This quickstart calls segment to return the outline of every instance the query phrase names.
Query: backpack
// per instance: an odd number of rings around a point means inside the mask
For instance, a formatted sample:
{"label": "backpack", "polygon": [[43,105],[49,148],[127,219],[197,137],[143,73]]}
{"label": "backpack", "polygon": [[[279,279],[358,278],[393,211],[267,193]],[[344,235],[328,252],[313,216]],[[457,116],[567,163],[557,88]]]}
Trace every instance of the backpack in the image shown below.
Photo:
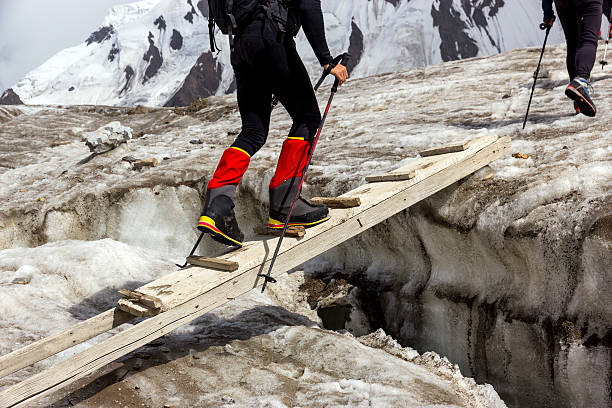
{"label": "backpack", "polygon": [[288,33],[295,36],[299,30],[300,26],[297,14],[291,12],[296,6],[298,0],[208,0],[209,8],[209,31],[211,52],[220,51],[216,44],[214,33],[216,25],[223,34],[229,35],[230,50],[234,49],[233,35],[239,34],[240,30],[247,26],[255,17],[261,14],[265,16],[275,23],[280,33]]}

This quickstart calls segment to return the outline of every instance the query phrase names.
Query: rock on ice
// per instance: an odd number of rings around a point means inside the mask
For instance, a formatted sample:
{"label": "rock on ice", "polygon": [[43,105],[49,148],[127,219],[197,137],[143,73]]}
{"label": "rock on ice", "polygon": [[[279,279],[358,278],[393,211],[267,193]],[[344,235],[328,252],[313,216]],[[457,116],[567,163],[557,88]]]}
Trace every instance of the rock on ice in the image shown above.
{"label": "rock on ice", "polygon": [[117,120],[108,124],[91,133],[86,134],[86,144],[92,153],[100,154],[112,150],[120,145],[120,144],[125,143],[132,138],[132,129],[126,126],[122,126]]}

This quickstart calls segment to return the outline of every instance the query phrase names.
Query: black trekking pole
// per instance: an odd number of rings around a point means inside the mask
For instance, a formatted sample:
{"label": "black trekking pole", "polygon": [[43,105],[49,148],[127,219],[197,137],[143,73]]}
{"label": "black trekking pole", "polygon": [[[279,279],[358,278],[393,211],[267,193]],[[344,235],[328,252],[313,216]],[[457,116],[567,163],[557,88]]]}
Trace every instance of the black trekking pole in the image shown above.
{"label": "black trekking pole", "polygon": [[[272,270],[283,240],[284,236],[289,224],[291,214],[297,201],[300,196],[304,179],[310,164],[319,138],[321,134],[325,121],[330,109],[334,96],[338,89],[339,81],[337,78],[333,84],[328,102],[315,137],[308,154],[306,163],[299,182],[296,195],[293,199],[283,227],[282,232],[276,246],[267,274],[260,273],[256,276],[264,278],[264,282],[262,288],[262,293],[264,292],[268,282],[273,283],[278,282],[271,275]],[[349,53],[344,53],[339,57],[341,65],[346,65],[350,57]],[[323,82],[320,80],[317,87]]]}
{"label": "black trekking pole", "polygon": [[523,129],[525,129],[526,123],[528,118],[530,107],[532,100],[539,72],[547,41],[550,31],[552,27],[552,24],[548,25],[543,23],[539,25],[541,30],[546,30],[546,33],[542,49],[537,68],[534,74],[534,80],[528,105],[523,124]]}
{"label": "black trekking pole", "polygon": [[607,39],[606,38],[604,53],[602,61],[600,61],[600,62],[602,66],[602,71],[604,68],[604,66],[608,64],[606,60],[607,51],[610,38],[610,37],[612,33],[612,22],[610,22],[609,27]]}
{"label": "black trekking pole", "polygon": [[[200,235],[191,251],[187,258],[191,257],[192,256],[199,245],[203,237],[205,232],[201,232]],[[182,269],[183,268],[184,268],[188,265],[188,261],[186,260],[185,264],[182,265],[176,264],[175,265]]]}

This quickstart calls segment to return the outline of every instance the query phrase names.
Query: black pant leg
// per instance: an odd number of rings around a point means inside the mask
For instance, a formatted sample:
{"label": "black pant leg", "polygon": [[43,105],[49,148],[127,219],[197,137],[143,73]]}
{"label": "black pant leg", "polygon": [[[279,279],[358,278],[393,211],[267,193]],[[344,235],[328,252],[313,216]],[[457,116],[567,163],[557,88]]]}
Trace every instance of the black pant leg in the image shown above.
{"label": "black pant leg", "polygon": [[287,38],[284,43],[284,47],[287,58],[287,65],[289,76],[288,80],[284,86],[274,91],[285,108],[293,120],[293,124],[289,136],[294,137],[300,137],[311,142],[317,130],[321,120],[321,115],[315,94],[307,71],[295,47],[295,44],[292,38]]}
{"label": "black pant leg", "polygon": [[563,29],[566,40],[567,47],[566,64],[568,73],[571,81],[576,75],[576,53],[578,42],[579,32],[578,19],[575,8],[572,1],[566,0],[555,0],[555,5],[558,17]]}
{"label": "black pant leg", "polygon": [[577,42],[576,57],[575,63],[576,67],[576,75],[584,78],[589,79],[595,62],[602,17],[602,0],[583,0],[578,7],[579,27],[579,37]]}
{"label": "black pant leg", "polygon": [[236,81],[238,106],[242,123],[242,129],[232,146],[245,150],[251,157],[266,143],[270,123],[272,90],[269,73],[270,67],[276,62],[269,59],[265,41],[261,38],[252,37],[250,38],[241,38],[236,44],[236,51],[241,58],[234,56],[236,61],[233,65]]}

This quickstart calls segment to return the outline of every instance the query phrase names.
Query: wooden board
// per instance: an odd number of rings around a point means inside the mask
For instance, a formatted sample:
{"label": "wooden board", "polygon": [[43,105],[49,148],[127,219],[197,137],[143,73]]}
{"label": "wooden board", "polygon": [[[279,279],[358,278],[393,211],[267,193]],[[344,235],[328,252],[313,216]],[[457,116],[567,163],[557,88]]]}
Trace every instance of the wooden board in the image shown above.
{"label": "wooden board", "polygon": [[[300,238],[306,235],[306,229],[302,226],[291,226],[286,229],[285,236],[288,237],[293,237]],[[259,235],[263,235],[280,236],[282,232],[282,229],[271,228],[263,227],[263,226],[255,229],[255,233]]]}
{"label": "wooden board", "polygon": [[331,209],[344,208],[350,208],[357,207],[361,205],[361,199],[358,197],[315,197],[309,200],[311,203],[319,205],[324,205]]}
{"label": "wooden board", "polygon": [[[438,153],[419,158],[411,162],[405,166],[383,174],[366,176],[366,181],[369,183],[409,180],[422,177],[437,171],[447,163],[450,157],[454,156],[455,153],[467,150],[467,148],[472,147],[472,150],[480,147],[484,144],[495,141],[496,136],[492,135],[482,137],[464,142],[461,145],[463,149],[447,153]],[[449,148],[450,150],[457,149],[459,147],[451,148],[447,147],[437,148],[442,149]],[[432,152],[438,149],[431,149]]]}
{"label": "wooden board", "polygon": [[93,317],[65,330],[59,332],[6,355],[0,357],[0,378],[13,373],[56,354],[73,346],[81,343],[97,336],[133,319],[133,316],[120,310],[113,308],[99,315]]}
{"label": "wooden board", "polygon": [[239,268],[239,264],[237,262],[219,258],[213,258],[201,256],[191,256],[187,258],[187,262],[192,265],[201,267],[226,271],[232,272],[237,270]]}
{"label": "wooden board", "polygon": [[156,308],[148,307],[140,303],[126,299],[120,299],[117,304],[117,308],[135,317],[146,317],[155,315],[160,313],[160,309]]}
{"label": "wooden board", "polygon": [[443,146],[428,150],[419,152],[420,157],[428,157],[443,154],[449,153],[460,152],[466,150],[469,146],[468,142],[461,143]]}
{"label": "wooden board", "polygon": [[416,177],[416,170],[410,170],[404,172],[396,171],[388,173],[375,175],[366,176],[365,178],[366,182],[371,183],[379,182],[396,181],[401,181],[408,180],[412,179]]}
{"label": "wooden board", "polygon": [[161,306],[161,299],[135,291],[124,289],[117,291],[121,297],[130,301],[133,302],[139,303],[147,307],[154,309],[159,309]]}
{"label": "wooden board", "polygon": [[[167,333],[263,283],[257,274],[268,269],[277,238],[247,242],[244,247],[222,257],[239,262],[241,268],[231,273],[201,268],[191,268],[177,271],[142,287],[137,291],[161,298],[165,312],[144,321],[83,352],[20,383],[10,387],[0,393],[0,407],[25,406],[40,397],[53,392],[103,367],[114,360]],[[479,138],[467,151],[437,156],[439,161],[427,167],[429,173],[419,172],[414,179],[400,182],[387,182],[364,185],[342,196],[358,196],[362,198],[362,206],[357,208],[332,210],[332,217],[330,221],[310,229],[308,236],[301,239],[290,238],[283,241],[272,275],[277,276],[396,214],[417,202],[435,193],[508,153],[510,141],[509,136],[496,141],[489,138]]]}
{"label": "wooden board", "polygon": [[156,167],[158,163],[157,159],[153,158],[149,158],[151,159],[137,160],[133,163],[133,168],[137,170],[141,169],[145,167]]}

